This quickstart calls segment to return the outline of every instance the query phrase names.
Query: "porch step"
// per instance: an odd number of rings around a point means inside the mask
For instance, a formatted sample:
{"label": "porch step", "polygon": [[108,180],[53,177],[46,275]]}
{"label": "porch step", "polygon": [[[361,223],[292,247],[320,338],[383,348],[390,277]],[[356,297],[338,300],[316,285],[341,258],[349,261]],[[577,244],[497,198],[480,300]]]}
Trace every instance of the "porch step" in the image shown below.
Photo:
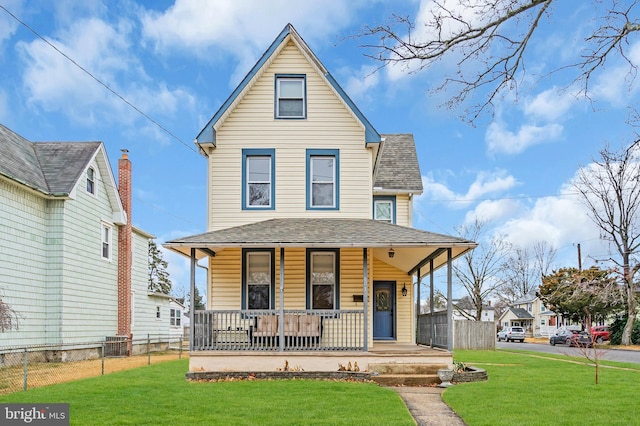
{"label": "porch step", "polygon": [[369,363],[368,370],[372,373],[378,373],[378,375],[437,375],[438,369],[448,368],[446,364],[440,363]]}
{"label": "porch step", "polygon": [[372,374],[371,380],[383,386],[424,386],[434,384],[439,384],[440,380],[437,374],[385,374],[376,376]]}
{"label": "porch step", "polygon": [[423,386],[433,384],[439,384],[440,380],[437,374],[437,370],[443,368],[447,368],[447,364],[435,363],[369,363],[369,370],[372,380],[382,385],[389,386]]}

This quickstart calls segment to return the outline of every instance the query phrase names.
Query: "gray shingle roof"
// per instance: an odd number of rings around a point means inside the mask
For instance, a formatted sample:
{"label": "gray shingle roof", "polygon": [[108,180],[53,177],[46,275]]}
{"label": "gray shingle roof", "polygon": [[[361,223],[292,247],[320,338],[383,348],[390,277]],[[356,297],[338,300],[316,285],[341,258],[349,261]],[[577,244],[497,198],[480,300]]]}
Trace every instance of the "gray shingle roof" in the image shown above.
{"label": "gray shingle roof", "polygon": [[423,189],[420,169],[417,156],[414,139],[412,134],[383,134],[384,141],[381,147],[380,157],[374,178],[374,188],[378,189],[396,191],[403,191],[417,193],[422,193]]}
{"label": "gray shingle roof", "polygon": [[68,195],[72,190],[83,172],[101,145],[101,142],[31,142],[0,124],[0,174],[48,195]]}
{"label": "gray shingle roof", "polygon": [[533,319],[534,317],[533,315],[526,310],[522,308],[509,308],[512,313],[519,319]]}
{"label": "gray shingle roof", "polygon": [[454,245],[476,247],[474,242],[460,238],[382,222],[368,219],[297,218],[287,218],[285,219],[273,219],[195,235],[166,242],[167,246],[183,244],[198,245],[244,246],[249,245],[257,245],[280,246],[284,245],[311,246],[329,245],[333,247],[355,247],[426,246],[449,246]]}

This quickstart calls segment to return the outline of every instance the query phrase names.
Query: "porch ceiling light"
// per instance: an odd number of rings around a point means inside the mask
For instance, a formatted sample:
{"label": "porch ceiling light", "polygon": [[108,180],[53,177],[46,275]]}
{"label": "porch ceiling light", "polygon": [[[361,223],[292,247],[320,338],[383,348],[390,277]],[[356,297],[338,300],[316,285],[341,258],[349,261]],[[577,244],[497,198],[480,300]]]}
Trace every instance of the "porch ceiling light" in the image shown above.
{"label": "porch ceiling light", "polygon": [[394,250],[392,249],[394,248],[390,248],[388,254],[389,258],[394,258],[395,254]]}
{"label": "porch ceiling light", "polygon": [[406,287],[406,283],[403,283],[403,287],[401,291],[402,292],[402,296],[405,297],[407,296],[408,291]]}

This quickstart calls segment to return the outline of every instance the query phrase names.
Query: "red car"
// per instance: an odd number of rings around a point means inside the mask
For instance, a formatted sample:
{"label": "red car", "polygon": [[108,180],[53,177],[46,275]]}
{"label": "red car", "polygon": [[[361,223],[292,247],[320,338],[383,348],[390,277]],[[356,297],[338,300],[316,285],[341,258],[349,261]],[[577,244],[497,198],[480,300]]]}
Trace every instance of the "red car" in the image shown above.
{"label": "red car", "polygon": [[607,326],[596,326],[591,328],[591,333],[593,340],[597,343],[601,343],[604,341],[609,341],[610,339],[610,334],[609,327]]}

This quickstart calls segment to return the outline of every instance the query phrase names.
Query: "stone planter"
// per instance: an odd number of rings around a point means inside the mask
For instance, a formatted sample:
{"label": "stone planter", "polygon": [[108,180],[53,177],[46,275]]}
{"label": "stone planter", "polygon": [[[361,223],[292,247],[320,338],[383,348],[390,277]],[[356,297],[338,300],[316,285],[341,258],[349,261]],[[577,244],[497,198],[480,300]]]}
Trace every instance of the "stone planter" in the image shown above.
{"label": "stone planter", "polygon": [[454,375],[454,371],[450,369],[439,369],[437,372],[439,378],[441,382],[442,383],[438,386],[441,387],[447,387],[452,385],[451,380],[453,379]]}
{"label": "stone planter", "polygon": [[455,383],[462,383],[480,381],[488,380],[488,376],[486,370],[470,366],[467,366],[465,371],[459,372],[455,372],[452,377],[451,381]]}

